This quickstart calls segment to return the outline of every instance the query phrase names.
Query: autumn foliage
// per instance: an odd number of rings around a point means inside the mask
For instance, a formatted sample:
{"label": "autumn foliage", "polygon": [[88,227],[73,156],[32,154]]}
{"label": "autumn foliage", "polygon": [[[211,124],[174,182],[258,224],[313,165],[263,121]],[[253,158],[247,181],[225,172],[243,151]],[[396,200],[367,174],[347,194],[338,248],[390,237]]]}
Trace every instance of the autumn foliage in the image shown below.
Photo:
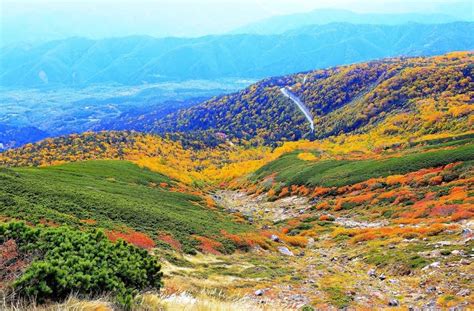
{"label": "autumn foliage", "polygon": [[138,247],[147,249],[155,247],[155,242],[147,235],[143,233],[134,231],[129,229],[123,232],[119,231],[109,230],[111,231],[106,231],[106,235],[108,239],[114,242],[120,239],[125,241]]}

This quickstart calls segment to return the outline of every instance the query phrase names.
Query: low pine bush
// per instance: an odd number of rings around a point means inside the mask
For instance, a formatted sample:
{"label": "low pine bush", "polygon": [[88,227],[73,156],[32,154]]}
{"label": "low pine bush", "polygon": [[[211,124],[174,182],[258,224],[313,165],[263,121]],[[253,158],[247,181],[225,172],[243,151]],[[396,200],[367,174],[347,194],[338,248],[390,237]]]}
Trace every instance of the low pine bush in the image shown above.
{"label": "low pine bush", "polygon": [[0,225],[0,243],[13,239],[17,244],[21,252],[34,258],[31,264],[21,276],[14,281],[13,287],[20,296],[35,300],[40,303],[48,300],[59,301],[64,299],[72,293],[89,297],[107,294],[114,296],[119,304],[126,308],[130,308],[136,294],[146,290],[159,290],[162,285],[160,267],[156,259],[145,250],[136,247],[121,240],[115,243],[110,242],[102,231],[83,232],[65,227],[51,228],[42,227],[32,228],[20,222],[12,222]]}

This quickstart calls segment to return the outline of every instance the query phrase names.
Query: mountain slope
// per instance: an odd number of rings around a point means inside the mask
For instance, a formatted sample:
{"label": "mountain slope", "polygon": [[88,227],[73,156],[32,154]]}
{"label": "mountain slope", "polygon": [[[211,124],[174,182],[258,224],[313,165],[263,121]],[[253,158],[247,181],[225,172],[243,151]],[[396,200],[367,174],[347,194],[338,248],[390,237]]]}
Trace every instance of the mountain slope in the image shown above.
{"label": "mountain slope", "polygon": [[436,24],[441,23],[446,23],[458,21],[460,20],[447,14],[428,14],[412,13],[390,14],[364,13],[353,12],[348,10],[328,9],[318,9],[311,12],[287,15],[276,16],[254,23],[241,27],[233,31],[233,33],[271,34],[277,34],[301,27],[311,25],[322,25],[332,23],[340,23],[342,22],[354,24],[398,25],[406,23]]}
{"label": "mountain slope", "polygon": [[0,77],[2,86],[15,87],[43,87],[52,85],[85,86],[96,83],[117,83],[131,85],[161,81],[192,79],[215,79],[229,77],[260,78],[370,60],[385,57],[404,55],[433,55],[455,50],[467,50],[474,49],[474,23],[451,23],[434,25],[408,24],[395,26],[372,25],[333,24],[300,28],[278,35],[255,35],[249,34],[213,36],[186,39],[178,38],[157,39],[149,37],[134,37],[107,39],[97,41],[77,38],[51,42],[30,48],[5,48],[0,55],[2,70]]}
{"label": "mountain slope", "polygon": [[166,246],[163,241],[178,241],[167,247],[179,245],[178,249],[187,252],[195,252],[199,247],[199,236],[211,238],[219,235],[222,229],[233,233],[246,231],[246,225],[234,223],[230,217],[208,207],[203,197],[184,188],[166,176],[148,171],[126,161],[86,161],[43,168],[18,168],[10,170],[3,169],[0,173],[0,213],[2,217],[19,219],[35,223],[60,224],[78,227],[95,227],[107,229],[111,237],[119,237],[143,247],[155,246],[153,240],[162,247]]}
{"label": "mountain slope", "polygon": [[43,139],[49,135],[45,132],[33,126],[25,127],[12,126],[10,125],[0,123],[0,151],[14,147],[20,146],[26,143],[31,142],[35,142]]}
{"label": "mountain slope", "polygon": [[268,142],[287,140],[297,140],[310,130],[303,116],[291,101],[280,93],[280,88],[287,87],[301,99],[315,117],[315,138],[321,138],[344,133],[365,131],[385,120],[389,120],[385,130],[403,131],[407,134],[416,132],[435,133],[447,129],[456,129],[459,133],[468,129],[474,93],[473,66],[474,54],[466,52],[449,54],[430,58],[398,58],[314,71],[287,76],[266,79],[240,92],[215,98],[196,106],[181,110],[156,123],[150,130],[158,133],[175,132],[199,133],[204,131],[221,132],[232,138]]}

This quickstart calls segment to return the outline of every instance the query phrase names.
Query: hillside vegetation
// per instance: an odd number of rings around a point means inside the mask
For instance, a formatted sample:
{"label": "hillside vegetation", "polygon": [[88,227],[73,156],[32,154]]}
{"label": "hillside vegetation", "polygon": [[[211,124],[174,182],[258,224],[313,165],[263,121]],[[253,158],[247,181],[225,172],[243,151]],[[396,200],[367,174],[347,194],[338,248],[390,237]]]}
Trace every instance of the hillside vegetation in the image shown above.
{"label": "hillside vegetation", "polygon": [[[0,221],[12,223],[0,225],[0,289],[7,289],[8,297],[36,298],[39,303],[59,300],[58,309],[64,308],[66,296],[76,292],[79,298],[111,300],[111,305],[140,310],[177,309],[201,305],[193,297],[206,297],[211,301],[227,299],[213,309],[238,309],[245,305],[251,310],[378,309],[395,306],[425,309],[471,308],[474,289],[472,279],[474,196],[474,158],[472,53],[462,52],[430,58],[392,59],[268,79],[240,92],[214,99],[151,126],[170,126],[171,132],[164,136],[126,131],[92,132],[52,138],[0,153]],[[291,88],[315,114],[316,132],[302,140],[308,128],[292,103],[279,94],[282,86]]]}
{"label": "hillside vegetation", "polygon": [[[408,58],[390,59],[308,72],[287,76],[266,79],[240,92],[215,98],[196,106],[173,113],[150,129],[157,133],[174,132],[184,132],[199,133],[205,138],[211,132],[220,132],[233,139],[250,141],[254,143],[269,143],[285,140],[297,140],[303,137],[323,138],[344,133],[355,133],[366,132],[384,121],[388,122],[383,129],[386,133],[402,132],[408,135],[433,134],[448,130],[463,133],[473,122],[471,117],[474,85],[472,64],[474,57],[472,53],[462,52],[427,58]],[[291,101],[281,94],[280,87],[290,88],[306,105],[315,117],[315,133],[311,136],[306,136],[310,129],[303,116]]]}
{"label": "hillside vegetation", "polygon": [[[62,224],[78,227],[93,227],[104,228],[111,239],[122,238],[142,247],[149,248],[157,245],[167,248],[174,247],[178,250],[192,253],[201,248],[199,237],[224,240],[220,235],[221,229],[232,233],[243,232],[248,229],[245,225],[236,223],[229,217],[214,210],[200,193],[190,194],[191,190],[182,187],[167,177],[141,168],[129,162],[121,161],[89,161],[42,168],[27,168],[3,169],[0,173],[0,216],[15,219],[23,220],[37,224],[41,223],[53,225]],[[225,246],[219,242],[219,250],[223,252],[232,251],[234,246],[230,243]]]}
{"label": "hillside vegetation", "polygon": [[276,180],[282,182],[287,185],[303,185],[329,187],[350,185],[373,178],[380,177],[386,177],[390,175],[400,175],[426,168],[437,167],[461,161],[470,161],[474,160],[474,145],[472,139],[460,142],[467,145],[459,147],[456,146],[452,149],[431,151],[415,152],[404,154],[400,156],[396,155],[381,159],[359,160],[327,160],[317,161],[315,155],[313,161],[304,159],[304,155],[309,154],[306,152],[294,152],[287,154],[257,170],[254,174],[254,178],[263,178],[271,175],[275,176]]}

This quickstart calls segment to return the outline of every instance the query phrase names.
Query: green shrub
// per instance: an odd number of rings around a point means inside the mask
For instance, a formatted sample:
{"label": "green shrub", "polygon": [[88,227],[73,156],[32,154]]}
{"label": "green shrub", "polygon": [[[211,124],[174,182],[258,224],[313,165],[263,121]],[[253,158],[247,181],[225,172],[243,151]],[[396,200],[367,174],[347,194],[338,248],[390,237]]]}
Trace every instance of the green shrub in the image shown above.
{"label": "green shrub", "polygon": [[[162,181],[172,185],[174,183],[166,176],[143,169],[132,163],[125,161],[86,161],[40,168],[18,168],[0,171],[0,216],[21,220],[33,224],[38,224],[46,220],[54,223],[67,225],[74,228],[93,227],[109,230],[119,230],[126,227],[148,235],[158,243],[157,232],[167,233],[181,243],[183,252],[191,254],[195,253],[199,244],[192,235],[210,237],[219,236],[222,229],[233,234],[250,230],[248,225],[236,223],[230,215],[206,207],[200,196],[149,185],[154,184],[159,185]],[[92,224],[82,222],[81,220],[93,220]]]}
{"label": "green shrub", "polygon": [[47,300],[61,301],[72,293],[79,295],[92,296],[106,294],[110,294],[116,298],[118,303],[127,308],[131,306],[134,296],[141,291],[154,289],[159,290],[162,285],[161,280],[162,274],[157,260],[146,251],[133,246],[123,241],[113,243],[108,240],[103,232],[99,231],[83,232],[66,227],[50,228],[42,227],[32,228],[18,221],[0,225],[0,244],[10,239],[15,240],[21,252],[33,257],[33,261],[23,274],[12,284],[20,296],[32,298],[41,303]]}
{"label": "green shrub", "polygon": [[384,159],[354,160],[324,160],[313,162],[298,159],[298,151],[285,154],[257,170],[250,178],[254,181],[261,180],[268,176],[276,173],[275,181],[284,183],[286,186],[295,185],[322,186],[327,187],[338,187],[355,184],[372,178],[385,177],[398,174],[404,174],[426,168],[442,166],[451,163],[461,161],[470,161],[474,160],[474,144],[469,143],[452,149],[431,151],[422,153],[416,152],[398,157],[392,157]]}

